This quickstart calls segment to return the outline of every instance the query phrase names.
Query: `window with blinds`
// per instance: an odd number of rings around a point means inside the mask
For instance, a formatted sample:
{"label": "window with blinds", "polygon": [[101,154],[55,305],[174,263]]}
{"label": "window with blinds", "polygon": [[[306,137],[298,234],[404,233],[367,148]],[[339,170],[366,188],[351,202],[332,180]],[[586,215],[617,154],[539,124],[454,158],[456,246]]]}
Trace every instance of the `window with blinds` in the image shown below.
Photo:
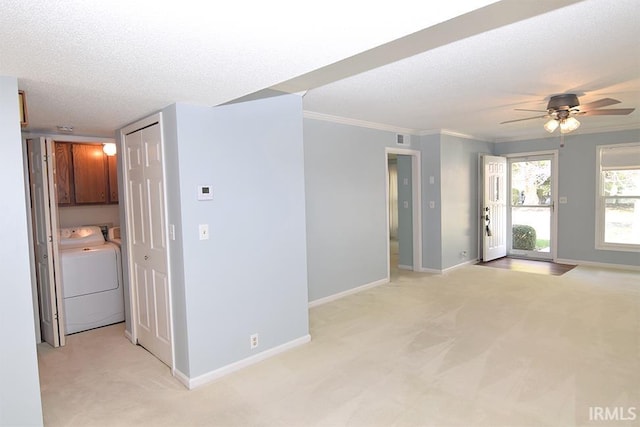
{"label": "window with blinds", "polygon": [[640,251],[640,143],[598,146],[599,185],[597,198],[596,231],[596,249],[602,249],[632,251]]}

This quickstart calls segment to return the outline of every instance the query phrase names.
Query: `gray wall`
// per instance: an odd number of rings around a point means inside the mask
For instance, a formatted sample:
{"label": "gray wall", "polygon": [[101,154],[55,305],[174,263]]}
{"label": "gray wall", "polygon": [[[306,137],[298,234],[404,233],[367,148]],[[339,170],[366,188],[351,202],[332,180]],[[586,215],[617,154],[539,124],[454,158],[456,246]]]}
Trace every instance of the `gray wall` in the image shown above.
{"label": "gray wall", "polygon": [[[441,228],[442,216],[440,198],[441,200],[441,166],[440,162],[441,152],[440,134],[434,135],[426,135],[420,137],[420,144],[422,168],[422,177],[423,181],[422,190],[422,214],[423,218],[422,227],[422,233],[423,247],[422,256],[423,269],[440,270],[442,265]],[[434,207],[430,208],[430,202],[434,202]],[[431,183],[431,177],[433,177],[433,183]]]}
{"label": "gray wall", "polygon": [[3,344],[3,349],[0,353],[0,425],[5,426],[39,425],[43,424],[34,330],[34,316],[32,300],[28,242],[27,210],[18,106],[18,87],[16,78],[0,76],[0,141],[2,152],[0,159],[0,175],[3,185],[3,207],[0,211],[0,242],[0,259],[2,259],[2,298],[0,298],[0,340]]}
{"label": "gray wall", "polygon": [[306,118],[304,122],[304,166],[306,193],[309,300],[312,301],[387,278],[387,259],[388,232],[386,216],[386,194],[385,171],[387,159],[385,147],[395,147],[395,133]]}
{"label": "gray wall", "polygon": [[[302,106],[300,96],[289,95],[213,108],[180,104],[165,109],[165,128],[168,188],[168,222],[176,225],[176,241],[171,242],[173,296],[176,350],[176,368],[193,378],[263,351],[308,335],[307,257],[306,253],[304,173],[302,134]],[[196,187],[203,184],[213,185],[214,201],[196,201]],[[209,224],[210,240],[198,240],[198,224]],[[260,335],[260,347],[254,351],[249,349],[249,336],[255,333]]]}
{"label": "gray wall", "polygon": [[565,147],[559,148],[559,137],[495,144],[495,155],[555,150],[559,150],[558,179],[558,196],[567,198],[567,204],[558,204],[558,259],[639,266],[640,256],[637,252],[629,252],[602,250],[595,250],[595,208],[597,189],[597,171],[596,146],[601,145],[635,142],[640,141],[640,129],[606,133],[584,134],[577,133],[565,135]]}
{"label": "gray wall", "polygon": [[[494,144],[445,134],[423,135],[420,140],[422,154],[423,174],[423,264],[426,269],[443,270],[477,258],[478,254],[478,201],[477,197],[478,179],[478,153],[491,153]],[[429,201],[435,202],[435,208],[430,208]],[[461,255],[462,250],[468,252],[466,257]],[[434,184],[430,182],[430,176],[434,176]]]}
{"label": "gray wall", "polygon": [[[412,157],[407,155],[398,155],[397,160],[398,214],[398,241],[399,247],[398,264],[404,266],[413,267],[413,221],[412,184]],[[406,201],[407,207],[404,206]]]}
{"label": "gray wall", "polygon": [[[442,242],[442,270],[451,267],[478,257],[478,218],[480,214],[478,206],[478,159],[479,153],[491,153],[494,144],[490,143],[443,134],[441,138],[442,145],[441,150],[442,192],[441,196],[442,216],[441,234]],[[467,256],[460,255],[462,251],[467,251]]]}

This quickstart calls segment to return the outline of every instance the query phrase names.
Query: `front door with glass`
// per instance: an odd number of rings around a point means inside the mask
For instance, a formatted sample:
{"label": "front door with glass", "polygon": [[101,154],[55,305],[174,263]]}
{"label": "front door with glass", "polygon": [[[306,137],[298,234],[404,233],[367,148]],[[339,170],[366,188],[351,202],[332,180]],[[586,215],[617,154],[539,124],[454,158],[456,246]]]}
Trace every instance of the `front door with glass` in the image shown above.
{"label": "front door with glass", "polygon": [[540,259],[555,259],[553,239],[555,238],[554,191],[554,159],[552,154],[540,156],[514,157],[509,159],[510,204],[509,215],[509,228],[510,240],[509,255]]}

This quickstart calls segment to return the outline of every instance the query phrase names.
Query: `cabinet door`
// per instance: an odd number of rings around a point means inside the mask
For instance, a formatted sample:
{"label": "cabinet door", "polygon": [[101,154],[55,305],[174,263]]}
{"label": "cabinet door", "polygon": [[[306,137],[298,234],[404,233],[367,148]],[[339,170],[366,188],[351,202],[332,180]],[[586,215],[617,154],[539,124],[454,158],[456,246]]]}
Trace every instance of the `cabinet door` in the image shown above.
{"label": "cabinet door", "polygon": [[117,168],[117,154],[112,156],[107,156],[108,166],[109,190],[109,203],[118,203],[118,191]]}
{"label": "cabinet door", "polygon": [[71,177],[72,173],[71,148],[71,144],[67,143],[55,143],[55,178],[57,197],[57,203],[63,205],[73,204],[72,196],[73,192],[72,180]]}
{"label": "cabinet door", "polygon": [[96,144],[73,144],[72,148],[75,195],[75,204],[107,203],[107,197],[108,181],[107,174],[107,168],[105,156],[102,150],[102,145]]}

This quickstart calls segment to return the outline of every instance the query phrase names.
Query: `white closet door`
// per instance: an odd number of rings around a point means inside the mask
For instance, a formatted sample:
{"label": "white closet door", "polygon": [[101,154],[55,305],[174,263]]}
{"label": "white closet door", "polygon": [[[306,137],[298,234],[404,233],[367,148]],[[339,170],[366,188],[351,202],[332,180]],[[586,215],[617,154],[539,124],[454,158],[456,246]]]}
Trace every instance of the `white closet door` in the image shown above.
{"label": "white closet door", "polygon": [[44,340],[54,347],[65,346],[63,310],[63,297],[61,287],[56,279],[62,273],[59,266],[57,244],[56,203],[53,167],[54,163],[52,141],[39,138],[28,141],[29,164],[31,177],[31,195],[33,203],[33,219],[36,265],[36,274],[39,297],[41,330]]}
{"label": "white closet door", "polygon": [[162,144],[160,124],[149,126],[125,136],[124,164],[126,168],[128,215],[128,238],[132,268],[130,280],[134,295],[134,319],[138,343],[144,347],[166,364],[172,367],[172,345],[167,253],[164,194]]}

